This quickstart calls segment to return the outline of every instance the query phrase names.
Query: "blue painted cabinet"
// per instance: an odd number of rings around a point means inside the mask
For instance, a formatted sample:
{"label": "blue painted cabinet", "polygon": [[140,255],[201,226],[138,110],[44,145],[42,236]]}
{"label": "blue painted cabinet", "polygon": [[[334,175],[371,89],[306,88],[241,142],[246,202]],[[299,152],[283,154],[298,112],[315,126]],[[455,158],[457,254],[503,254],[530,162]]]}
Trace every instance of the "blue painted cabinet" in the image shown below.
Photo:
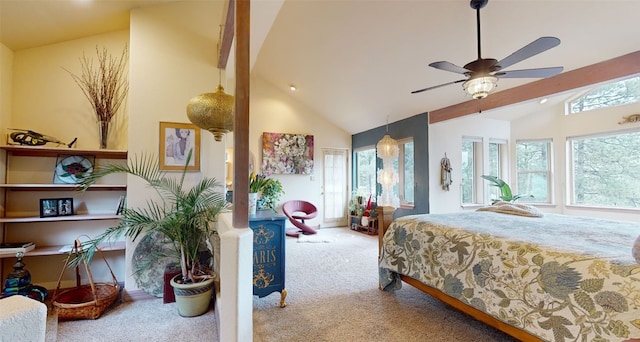
{"label": "blue painted cabinet", "polygon": [[271,211],[258,211],[256,214],[249,217],[249,223],[250,227],[253,231],[253,294],[261,298],[277,291],[281,293],[280,307],[286,307],[285,299],[287,294],[285,287],[285,223],[286,217],[281,215],[276,214]]}

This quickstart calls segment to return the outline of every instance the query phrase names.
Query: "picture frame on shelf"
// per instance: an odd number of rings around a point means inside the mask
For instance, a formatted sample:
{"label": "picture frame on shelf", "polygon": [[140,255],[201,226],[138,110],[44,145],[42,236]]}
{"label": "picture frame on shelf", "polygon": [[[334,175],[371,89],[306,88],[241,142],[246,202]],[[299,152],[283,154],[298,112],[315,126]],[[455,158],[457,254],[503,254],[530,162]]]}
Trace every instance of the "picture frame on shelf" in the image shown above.
{"label": "picture frame on shelf", "polygon": [[57,200],[57,204],[58,216],[67,216],[74,215],[73,207],[73,198],[60,198]]}
{"label": "picture frame on shelf", "polygon": [[40,216],[41,218],[50,217],[54,217],[58,216],[58,199],[40,199]]}
{"label": "picture frame on shelf", "polygon": [[159,143],[160,149],[159,154],[160,170],[173,171],[180,171],[184,168],[185,160],[190,150],[193,149],[193,156],[187,168],[187,171],[200,171],[200,128],[193,124],[169,122],[160,122],[160,139]]}

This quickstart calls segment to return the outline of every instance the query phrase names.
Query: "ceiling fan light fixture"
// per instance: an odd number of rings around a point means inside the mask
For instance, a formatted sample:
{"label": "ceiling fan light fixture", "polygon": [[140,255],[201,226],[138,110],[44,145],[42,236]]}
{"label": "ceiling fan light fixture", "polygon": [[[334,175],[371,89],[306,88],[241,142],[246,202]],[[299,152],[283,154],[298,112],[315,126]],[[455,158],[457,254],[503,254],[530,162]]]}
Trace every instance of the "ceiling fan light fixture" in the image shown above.
{"label": "ceiling fan light fixture", "polygon": [[477,77],[470,79],[463,83],[463,87],[464,91],[471,95],[475,99],[481,99],[487,97],[497,86],[498,78],[494,76],[490,76]]}

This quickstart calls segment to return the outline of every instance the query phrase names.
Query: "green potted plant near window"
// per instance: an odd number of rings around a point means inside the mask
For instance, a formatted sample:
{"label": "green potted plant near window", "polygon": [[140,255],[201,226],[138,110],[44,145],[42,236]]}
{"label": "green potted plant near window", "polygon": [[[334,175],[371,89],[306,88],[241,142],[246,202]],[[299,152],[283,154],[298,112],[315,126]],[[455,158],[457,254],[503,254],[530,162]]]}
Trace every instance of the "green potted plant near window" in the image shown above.
{"label": "green potted plant near window", "polygon": [[[521,198],[532,198],[535,196],[528,194],[524,195],[516,194],[518,195],[513,195],[511,188],[506,182],[499,178],[495,176],[489,175],[482,175],[481,177],[486,180],[490,182],[491,186],[494,186],[499,188],[501,192],[500,200],[507,202],[514,202]],[[494,203],[498,201],[498,198],[493,200]]]}
{"label": "green potted plant near window", "polygon": [[[227,206],[222,186],[213,178],[204,178],[188,189],[185,185],[185,176],[193,151],[190,151],[180,177],[177,178],[160,170],[158,159],[152,156],[144,155],[132,159],[126,165],[112,164],[99,167],[79,184],[85,190],[100,178],[114,173],[126,173],[140,178],[147,182],[148,186],[158,193],[157,199],[148,199],[145,208],[124,208],[118,225],[107,229],[104,233],[91,240],[83,243],[84,254],[76,258],[76,262],[84,258],[91,259],[99,244],[123,236],[136,240],[141,234],[160,233],[172,242],[181,268],[181,273],[172,279],[179,315],[187,317],[201,315],[208,310],[213,287],[212,270],[206,265],[201,264],[199,256],[202,251],[207,249],[206,241],[215,233],[215,223],[219,215]],[[185,301],[196,305],[192,308],[184,305]],[[198,302],[195,297],[202,297],[203,302]],[[213,254],[212,247],[209,243],[209,253]]]}

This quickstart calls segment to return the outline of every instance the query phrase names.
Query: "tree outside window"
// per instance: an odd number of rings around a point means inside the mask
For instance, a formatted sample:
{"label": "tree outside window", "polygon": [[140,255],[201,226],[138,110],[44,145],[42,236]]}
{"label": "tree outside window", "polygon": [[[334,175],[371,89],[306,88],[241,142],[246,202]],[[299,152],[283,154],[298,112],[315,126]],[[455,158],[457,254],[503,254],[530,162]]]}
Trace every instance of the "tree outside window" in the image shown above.
{"label": "tree outside window", "polygon": [[573,179],[573,192],[570,204],[578,205],[601,206],[625,208],[640,208],[640,132],[625,132],[599,136],[582,137],[569,139],[571,151],[571,167]]}
{"label": "tree outside window", "polygon": [[539,140],[537,141],[516,141],[516,148],[517,189],[516,193],[533,195],[533,198],[525,198],[529,202],[534,202],[551,203],[551,140]]}

